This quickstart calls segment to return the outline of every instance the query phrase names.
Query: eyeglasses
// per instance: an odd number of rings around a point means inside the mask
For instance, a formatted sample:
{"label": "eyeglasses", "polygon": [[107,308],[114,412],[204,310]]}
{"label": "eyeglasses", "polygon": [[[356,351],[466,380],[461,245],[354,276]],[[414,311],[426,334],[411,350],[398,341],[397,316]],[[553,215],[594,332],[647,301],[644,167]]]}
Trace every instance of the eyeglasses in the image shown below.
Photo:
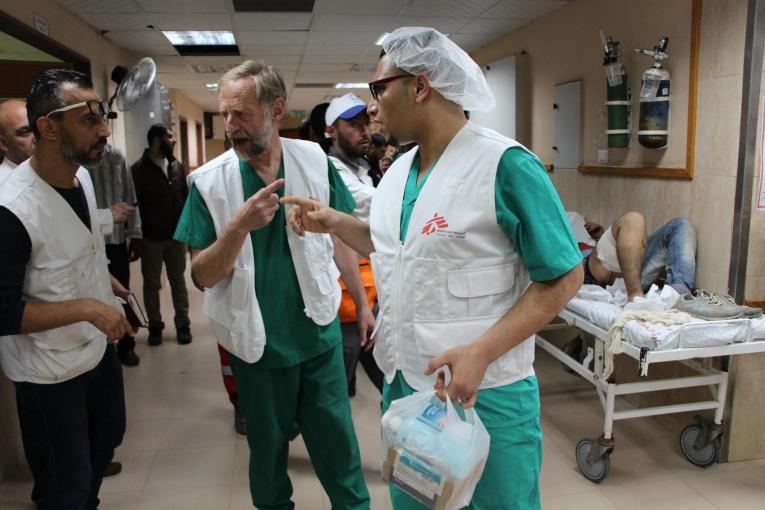
{"label": "eyeglasses", "polygon": [[414,77],[414,75],[408,74],[398,74],[400,75],[395,75],[384,78],[368,83],[371,94],[374,100],[378,100],[378,95],[384,90],[381,86],[387,83],[401,78]]}
{"label": "eyeglasses", "polygon": [[101,120],[112,119],[117,119],[117,113],[112,110],[107,100],[100,101],[96,100],[89,100],[59,108],[48,113],[45,117],[49,117],[56,113],[61,113],[82,107],[87,106],[91,115],[99,116]]}

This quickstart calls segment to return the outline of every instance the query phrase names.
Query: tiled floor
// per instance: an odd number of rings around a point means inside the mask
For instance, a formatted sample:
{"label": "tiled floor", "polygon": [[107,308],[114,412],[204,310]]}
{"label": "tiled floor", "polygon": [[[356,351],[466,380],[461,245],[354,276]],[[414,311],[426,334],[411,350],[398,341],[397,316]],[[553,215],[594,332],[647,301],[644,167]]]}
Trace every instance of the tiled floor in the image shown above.
{"label": "tiled floor", "polygon": [[[165,342],[159,347],[147,347],[144,331],[138,338],[141,366],[124,370],[128,413],[128,432],[115,457],[125,466],[122,474],[106,480],[102,489],[102,509],[212,510],[252,508],[247,483],[248,446],[245,440],[233,431],[233,412],[222,386],[216,349],[200,307],[201,294],[191,287],[193,344],[179,347],[174,339],[172,330],[166,330]],[[718,464],[706,469],[697,468],[683,459],[676,437],[650,419],[621,422],[615,426],[616,448],[613,454],[610,476],[600,486],[587,481],[578,472],[573,454],[578,439],[597,436],[603,424],[600,404],[591,386],[562,370],[557,362],[540,350],[536,364],[541,386],[545,439],[542,481],[542,497],[544,509],[716,509],[765,509],[765,461]],[[386,487],[380,479],[379,396],[364,374],[360,372],[358,394],[351,402],[361,449],[364,471],[375,509],[390,508]],[[289,470],[295,490],[294,500],[298,509],[330,509],[329,503],[313,472],[303,441],[299,438],[291,444]],[[32,510],[28,497],[32,485],[24,462],[0,488],[0,507],[4,510]],[[168,291],[162,290],[166,322],[172,323]],[[137,278],[133,288],[141,288]]]}

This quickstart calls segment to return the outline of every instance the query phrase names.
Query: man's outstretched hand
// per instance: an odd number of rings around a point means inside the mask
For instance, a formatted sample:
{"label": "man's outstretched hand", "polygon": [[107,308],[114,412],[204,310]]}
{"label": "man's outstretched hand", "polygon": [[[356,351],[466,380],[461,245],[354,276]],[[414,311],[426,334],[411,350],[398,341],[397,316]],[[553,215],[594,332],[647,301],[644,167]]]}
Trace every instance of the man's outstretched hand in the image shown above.
{"label": "man's outstretched hand", "polygon": [[302,236],[305,232],[324,233],[331,233],[337,225],[339,221],[338,212],[326,205],[322,204],[316,200],[312,199],[294,196],[285,196],[280,199],[281,205],[292,205],[287,215],[287,221],[295,233]]}

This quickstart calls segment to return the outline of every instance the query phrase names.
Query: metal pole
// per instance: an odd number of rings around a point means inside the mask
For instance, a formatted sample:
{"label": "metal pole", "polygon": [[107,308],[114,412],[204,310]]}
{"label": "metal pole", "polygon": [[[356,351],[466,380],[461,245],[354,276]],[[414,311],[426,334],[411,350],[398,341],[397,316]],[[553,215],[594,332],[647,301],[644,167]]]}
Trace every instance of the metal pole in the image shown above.
{"label": "metal pole", "polygon": [[762,67],[765,36],[765,7],[762,0],[749,0],[748,6],[743,78],[739,150],[737,171],[732,243],[728,285],[730,293],[739,303],[743,302],[744,297],[753,186],[755,170],[757,125],[759,112]]}
{"label": "metal pole", "polygon": [[[760,107],[761,77],[765,36],[765,7],[762,0],[749,0],[748,4],[743,76],[741,116],[733,227],[728,286],[730,295],[740,304],[744,299],[751,214],[751,203],[755,170],[757,125]],[[728,416],[733,403],[733,397],[738,360],[736,356],[723,358],[723,369],[727,369],[729,376],[726,399],[729,407]],[[721,460],[728,460],[730,434],[728,433],[730,422],[726,420],[726,433],[723,438]]]}

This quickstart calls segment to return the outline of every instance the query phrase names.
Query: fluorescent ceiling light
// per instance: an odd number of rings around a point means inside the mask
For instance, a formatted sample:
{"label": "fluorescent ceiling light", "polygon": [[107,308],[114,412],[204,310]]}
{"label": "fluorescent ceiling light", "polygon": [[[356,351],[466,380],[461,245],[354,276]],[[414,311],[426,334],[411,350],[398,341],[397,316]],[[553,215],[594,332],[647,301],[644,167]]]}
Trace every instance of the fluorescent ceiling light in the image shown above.
{"label": "fluorescent ceiling light", "polygon": [[218,84],[216,83],[207,83],[206,86],[207,90],[211,92],[217,92],[218,90]]}
{"label": "fluorescent ceiling light", "polygon": [[369,87],[368,83],[361,82],[359,83],[337,83],[334,88],[341,89],[365,89]]}
{"label": "fluorescent ceiling light", "polygon": [[163,31],[163,33],[173,45],[236,45],[233,33],[229,31]]}
{"label": "fluorescent ceiling light", "polygon": [[382,46],[382,45],[387,37],[391,34],[387,32],[382,33],[375,42],[375,45]]}

